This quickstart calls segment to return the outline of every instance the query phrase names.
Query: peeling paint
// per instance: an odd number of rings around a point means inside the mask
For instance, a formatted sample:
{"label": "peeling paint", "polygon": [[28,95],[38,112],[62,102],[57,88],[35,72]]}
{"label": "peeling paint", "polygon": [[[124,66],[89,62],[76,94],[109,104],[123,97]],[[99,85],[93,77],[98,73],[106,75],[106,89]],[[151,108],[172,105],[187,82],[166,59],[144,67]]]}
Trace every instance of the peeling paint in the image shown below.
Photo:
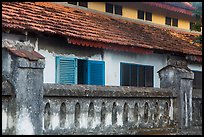
{"label": "peeling paint", "polygon": [[67,120],[65,124],[65,127],[69,129],[71,129],[74,125],[74,113],[72,114],[67,114]]}
{"label": "peeling paint", "polygon": [[51,123],[53,131],[54,130],[59,127],[59,114],[58,113],[54,113],[51,118]]}
{"label": "peeling paint", "polygon": [[88,124],[88,117],[87,113],[81,113],[80,116],[80,128],[87,128]]}
{"label": "peeling paint", "polygon": [[169,110],[169,114],[170,120],[173,120],[173,107],[174,109],[173,104],[173,99],[170,99],[170,105],[171,103]]}
{"label": "peeling paint", "polygon": [[8,128],[12,128],[14,125],[14,120],[10,113],[8,115]]}
{"label": "peeling paint", "polygon": [[184,102],[185,108],[185,125],[187,128],[188,124],[188,105],[187,98],[187,94],[185,92],[184,96],[185,94],[185,104]]}
{"label": "peeling paint", "polygon": [[119,126],[123,126],[123,117],[122,113],[118,113],[117,116],[117,125]]}
{"label": "peeling paint", "polygon": [[34,45],[35,45],[35,46],[34,50],[37,51],[38,51],[38,49],[39,39],[37,37]]}
{"label": "peeling paint", "polygon": [[93,126],[92,127],[94,128],[98,126],[100,126],[101,121],[100,118],[101,117],[94,117],[93,122]]}
{"label": "peeling paint", "polygon": [[105,126],[109,126],[112,125],[112,113],[107,113],[105,119]]}
{"label": "peeling paint", "polygon": [[[124,130],[130,129],[129,124],[133,124],[134,127],[138,127],[138,129],[145,129],[151,130],[151,128],[157,128],[161,125],[163,129],[169,126],[171,126],[170,123],[165,121],[166,108],[169,113],[169,116],[172,121],[173,125],[176,125],[178,121],[174,121],[176,117],[172,115],[178,112],[177,105],[173,104],[173,102],[179,102],[177,96],[172,94],[173,90],[152,88],[116,87],[107,86],[107,87],[96,86],[86,85],[70,85],[48,84],[44,84],[44,91],[39,93],[45,97],[30,103],[29,101],[36,99],[37,95],[36,90],[32,91],[34,86],[42,84],[42,80],[40,83],[36,82],[36,84],[31,84],[31,86],[20,88],[22,84],[18,82],[18,86],[15,92],[19,95],[15,98],[15,102],[21,102],[20,105],[16,103],[17,108],[17,112],[12,112],[12,116],[15,113],[17,118],[13,120],[14,122],[15,130],[17,130],[17,134],[37,134],[37,131],[41,130],[41,121],[37,121],[39,124],[35,123],[39,116],[41,109],[41,105],[43,104],[43,108],[48,101],[51,105],[49,110],[49,116],[51,116],[51,125],[49,129],[44,129],[44,131],[49,132],[48,134],[52,132],[58,134],[70,133],[71,134],[75,132],[81,133],[85,132],[96,133],[106,133],[106,130],[116,130],[113,132],[123,132],[120,128],[124,128]],[[192,93],[187,91],[190,88],[186,87],[184,91],[185,92],[184,96],[185,102],[183,102],[185,107],[181,109],[185,109],[184,113],[188,115],[184,115],[184,118],[190,115],[187,103],[192,102],[192,100],[188,100]],[[35,81],[29,81],[34,75],[23,75],[26,73],[32,73],[26,70],[23,74],[19,72],[20,76],[15,79],[17,81],[22,81],[26,83],[26,86]],[[66,104],[66,112],[62,111],[66,116],[65,127],[61,128],[59,122],[60,124],[60,106],[62,102]],[[162,119],[157,123],[153,123],[154,117],[153,118],[154,108],[154,104],[159,101],[159,115]],[[138,121],[134,123],[131,123],[134,118],[133,107],[132,105],[136,103],[138,104],[138,115],[139,113]],[[105,110],[103,114],[105,117],[105,124],[102,125],[101,123],[104,119],[101,120],[101,115],[102,105],[103,101]],[[2,110],[2,117],[9,119],[10,115],[6,113],[7,109]],[[9,120],[2,122],[3,129],[8,128]],[[94,109],[88,109],[90,102],[94,102]],[[114,116],[117,116],[117,121],[113,126],[112,120],[112,116],[114,117],[113,122],[115,118]],[[79,127],[75,127],[75,118],[78,124],[78,117],[79,119]],[[146,101],[149,107],[145,110],[143,109],[146,107],[144,105]],[[78,112],[75,106],[79,102],[79,110]],[[170,107],[164,107],[167,101]],[[113,102],[117,103],[116,107],[113,107]],[[189,119],[184,123],[187,125],[189,124]],[[125,103],[127,103],[128,109],[125,109]],[[126,127],[123,121],[128,122]],[[128,120],[124,119],[128,114]],[[113,91],[107,94],[106,90],[109,91]],[[144,118],[148,119],[146,124]],[[149,115],[145,116],[144,111]],[[89,119],[92,122],[89,126]],[[38,118],[44,121],[44,118]],[[93,56],[91,57],[97,58],[97,56]],[[28,95],[31,98],[27,99]],[[174,78],[177,74],[175,72]],[[185,84],[181,85],[185,87]],[[158,98],[158,95],[162,95]],[[91,113],[88,110],[92,110]],[[88,114],[92,114],[89,116],[88,118]],[[28,80],[28,83],[25,81]],[[134,90],[134,94],[132,93]],[[43,103],[40,101],[44,101]],[[10,107],[8,110],[10,111]],[[115,113],[117,111],[117,115]],[[165,76],[169,75],[162,75]]]}
{"label": "peeling paint", "polygon": [[189,93],[190,98],[189,99],[189,103],[190,107],[189,105],[190,109],[189,107],[191,113],[189,114],[189,118],[191,122],[192,120],[192,88],[191,86]]}
{"label": "peeling paint", "polygon": [[2,132],[4,132],[7,128],[7,119],[8,119],[6,111],[3,109],[2,112]]}
{"label": "peeling paint", "polygon": [[19,128],[16,129],[16,133],[19,135],[34,135],[34,128],[30,118],[28,110],[26,108],[22,106],[22,110],[18,113],[20,114],[18,119],[17,120],[17,125],[15,125]]}

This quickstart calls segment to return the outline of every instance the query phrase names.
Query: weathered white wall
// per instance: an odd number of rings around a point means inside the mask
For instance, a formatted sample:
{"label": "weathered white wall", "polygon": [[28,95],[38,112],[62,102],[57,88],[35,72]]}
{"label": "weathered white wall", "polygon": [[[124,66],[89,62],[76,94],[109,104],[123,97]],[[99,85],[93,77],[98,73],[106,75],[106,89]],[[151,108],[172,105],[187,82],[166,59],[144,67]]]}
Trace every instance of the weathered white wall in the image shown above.
{"label": "weathered white wall", "polygon": [[[44,82],[47,83],[55,83],[55,56],[63,56],[81,59],[99,60],[101,60],[105,61],[105,85],[116,86],[120,86],[120,64],[121,62],[137,64],[154,66],[154,87],[160,87],[160,81],[158,73],[157,73],[159,70],[167,65],[167,55],[155,54],[148,54],[150,55],[144,54],[135,54],[123,52],[106,50],[104,52],[103,60],[101,55],[99,54],[91,56],[87,57],[89,56],[80,57],[74,54],[58,54],[54,52],[49,52],[48,50],[44,50],[40,49],[39,52],[40,53],[44,56],[45,56],[46,65],[44,71]],[[193,70],[203,71],[202,70],[202,65],[189,64],[188,67]]]}
{"label": "weathered white wall", "polygon": [[149,65],[154,66],[154,87],[160,87],[160,82],[159,77],[157,72],[167,64],[167,57],[166,55],[156,54],[141,54],[121,52],[116,51],[112,51],[106,50],[104,53],[105,69],[105,71],[106,85],[119,86],[120,86],[120,64],[121,62],[137,64],[145,65]]}
{"label": "weathered white wall", "polygon": [[37,51],[45,57],[44,80],[44,83],[55,83],[55,69],[56,64],[55,60],[56,56],[61,56],[80,59],[98,60],[102,60],[102,50],[92,49],[82,47],[72,46],[67,43],[66,39],[52,39],[43,37],[38,39],[38,47],[35,48],[39,50]]}
{"label": "weathered white wall", "polygon": [[188,66],[191,70],[196,71],[202,71],[202,64],[188,64]]}
{"label": "weathered white wall", "polygon": [[[45,57],[45,63],[46,63],[44,71],[44,83],[55,83],[55,57],[58,56],[63,56],[81,59],[97,60],[101,60],[105,61],[105,85],[120,86],[120,64],[121,62],[137,64],[148,65],[154,66],[154,87],[160,87],[160,82],[159,77],[157,72],[167,64],[167,55],[157,54],[136,54],[124,52],[105,50],[104,53],[100,50],[96,50],[96,51],[92,49],[85,50],[88,48],[81,48],[79,49],[74,46],[74,48],[69,45],[66,40],[67,39],[59,39],[55,38],[43,37],[41,36],[40,38],[28,37],[27,40],[30,40],[33,45],[35,46],[35,50],[37,51]],[[2,39],[22,40],[26,40],[26,36],[24,35],[18,35],[2,33]],[[202,71],[202,64],[188,64],[188,67],[192,70]]]}
{"label": "weathered white wall", "polygon": [[[44,70],[44,83],[55,83],[55,68],[56,64],[55,59],[56,56],[61,56],[73,58],[84,59],[88,58],[86,57],[79,57],[73,54],[58,54],[54,52],[49,52],[48,50],[44,50],[40,49],[41,50],[37,51],[45,57],[45,62],[46,64]],[[100,55],[98,55],[100,54],[89,57],[90,60],[102,60]]]}
{"label": "weathered white wall", "polygon": [[149,65],[154,66],[154,87],[159,87],[160,85],[159,79],[157,71],[158,71],[165,66],[166,66],[166,55],[153,54],[149,55],[139,54],[132,54],[123,52],[107,51],[109,50],[104,51],[104,54],[103,59],[101,55],[99,54],[87,57],[87,56],[82,57],[76,56],[78,55],[66,53],[62,54],[55,53],[54,51],[51,52],[47,50],[43,49],[39,49],[39,53],[42,54],[45,58],[46,66],[45,64],[44,75],[44,82],[47,83],[55,83],[55,56],[64,56],[68,57],[81,59],[86,58],[84,59],[88,58],[89,60],[103,60],[105,61],[105,85],[120,86],[120,62],[132,63],[136,64]]}

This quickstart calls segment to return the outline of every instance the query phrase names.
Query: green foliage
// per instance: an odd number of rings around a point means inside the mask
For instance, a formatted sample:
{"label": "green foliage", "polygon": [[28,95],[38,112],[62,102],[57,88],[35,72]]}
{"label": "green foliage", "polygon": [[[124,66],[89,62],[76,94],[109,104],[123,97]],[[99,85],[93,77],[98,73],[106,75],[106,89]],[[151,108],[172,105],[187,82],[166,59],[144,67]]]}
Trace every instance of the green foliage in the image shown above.
{"label": "green foliage", "polygon": [[192,30],[199,31],[200,32],[201,31],[201,27],[202,27],[201,23],[197,22],[195,22],[192,26]]}
{"label": "green foliage", "polygon": [[[202,2],[190,2],[193,6],[194,7],[197,9],[193,11],[193,13],[197,20],[192,26],[192,30],[199,31],[200,32],[201,31],[202,23]],[[202,43],[202,35],[201,35],[199,36],[198,36],[195,42]]]}

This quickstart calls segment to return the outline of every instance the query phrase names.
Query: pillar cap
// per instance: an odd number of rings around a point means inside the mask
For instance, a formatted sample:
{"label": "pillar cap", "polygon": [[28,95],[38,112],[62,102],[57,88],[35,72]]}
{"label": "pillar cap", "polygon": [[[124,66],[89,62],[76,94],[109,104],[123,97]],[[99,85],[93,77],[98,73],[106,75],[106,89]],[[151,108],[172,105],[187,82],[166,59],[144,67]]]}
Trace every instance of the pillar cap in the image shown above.
{"label": "pillar cap", "polygon": [[33,50],[34,51],[30,51],[22,49],[18,49],[14,47],[2,47],[5,48],[12,54],[18,57],[24,58],[29,60],[32,61],[36,61],[40,59],[44,59],[46,58],[37,52]]}
{"label": "pillar cap", "polygon": [[176,68],[181,70],[182,71],[191,72],[191,68],[190,70],[187,66],[185,67],[183,67],[171,65],[168,65],[164,67],[157,72],[158,73],[162,72],[161,71],[171,68],[177,69]]}

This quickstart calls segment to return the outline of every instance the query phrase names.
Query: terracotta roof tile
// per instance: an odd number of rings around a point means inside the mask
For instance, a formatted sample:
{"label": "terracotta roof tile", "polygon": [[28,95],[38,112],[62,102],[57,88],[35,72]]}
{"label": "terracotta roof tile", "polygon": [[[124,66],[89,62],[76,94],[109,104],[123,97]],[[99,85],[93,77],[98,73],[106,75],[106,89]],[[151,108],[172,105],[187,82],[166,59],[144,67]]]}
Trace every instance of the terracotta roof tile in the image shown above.
{"label": "terracotta roof tile", "polygon": [[19,57],[25,58],[30,60],[33,61],[41,59],[45,59],[45,57],[44,57],[40,54],[35,51],[31,51],[31,52],[26,50],[22,50],[21,48],[21,50],[16,48],[11,48],[7,47],[8,50],[15,55]]}
{"label": "terracotta roof tile", "polygon": [[190,10],[195,10],[196,8],[192,6],[193,5],[188,2],[164,2],[166,3],[170,5],[171,5],[185,9]]}
{"label": "terracotta roof tile", "polygon": [[[59,35],[68,38],[76,38],[88,41],[85,45],[92,46],[89,41],[106,43],[108,47],[108,44],[113,44],[127,48],[134,47],[158,50],[162,50],[187,54],[194,55],[202,55],[202,44],[193,43],[196,36],[201,35],[196,33],[184,32],[176,31],[168,28],[152,25],[144,24],[137,22],[114,17],[110,16],[100,13],[96,13],[89,11],[81,9],[71,7],[67,7],[53,3],[47,2],[2,2],[2,28],[6,28],[10,29],[21,30],[35,31],[45,33],[49,33]],[[103,46],[98,46],[104,48],[104,44]]]}
{"label": "terracotta roof tile", "polygon": [[192,10],[196,8],[191,7],[191,10],[189,6],[188,8],[182,3],[184,2],[144,2],[145,4],[161,8],[166,9],[170,11],[178,12],[184,14],[186,14],[192,16],[193,14],[192,15]]}

